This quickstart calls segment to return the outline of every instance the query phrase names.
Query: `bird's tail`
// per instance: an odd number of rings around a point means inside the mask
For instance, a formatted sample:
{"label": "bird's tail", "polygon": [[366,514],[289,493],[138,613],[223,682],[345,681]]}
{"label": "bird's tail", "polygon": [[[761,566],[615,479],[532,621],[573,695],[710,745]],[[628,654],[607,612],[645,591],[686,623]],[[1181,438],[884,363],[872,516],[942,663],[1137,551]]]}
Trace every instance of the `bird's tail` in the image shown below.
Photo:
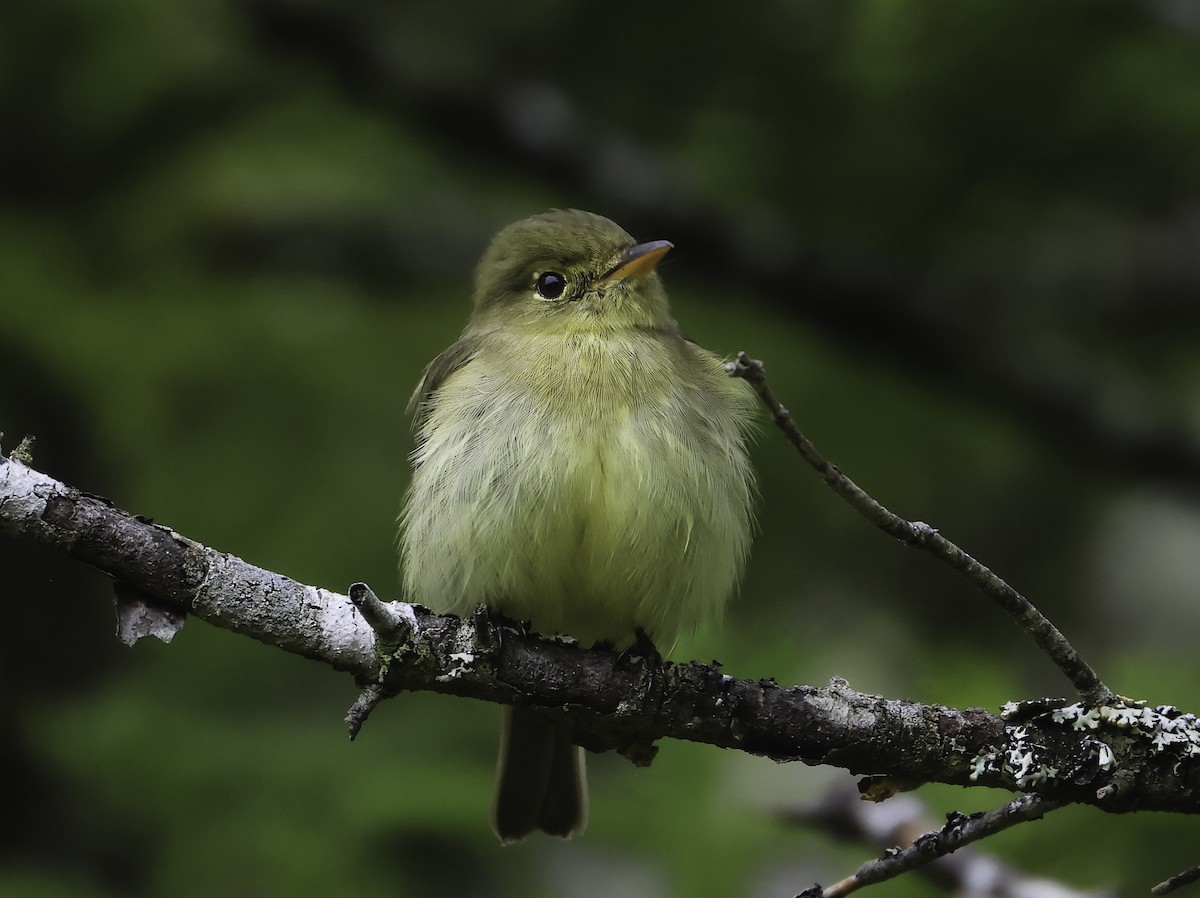
{"label": "bird's tail", "polygon": [[588,806],[585,764],[582,749],[572,743],[569,725],[564,722],[549,722],[531,707],[505,707],[491,819],[493,830],[504,844],[517,841],[536,829],[558,837],[568,838],[584,831],[587,822]]}

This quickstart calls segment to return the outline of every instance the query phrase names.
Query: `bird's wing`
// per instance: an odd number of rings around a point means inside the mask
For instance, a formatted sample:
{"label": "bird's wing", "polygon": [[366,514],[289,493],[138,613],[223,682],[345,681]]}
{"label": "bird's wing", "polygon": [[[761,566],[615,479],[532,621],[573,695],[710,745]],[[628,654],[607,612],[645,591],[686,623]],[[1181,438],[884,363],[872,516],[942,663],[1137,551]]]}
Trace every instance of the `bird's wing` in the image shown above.
{"label": "bird's wing", "polygon": [[412,428],[414,433],[419,433],[423,426],[430,410],[430,400],[435,392],[447,377],[470,362],[474,358],[481,342],[481,337],[477,335],[469,335],[461,338],[441,353],[426,366],[408,405],[408,412],[413,415]]}

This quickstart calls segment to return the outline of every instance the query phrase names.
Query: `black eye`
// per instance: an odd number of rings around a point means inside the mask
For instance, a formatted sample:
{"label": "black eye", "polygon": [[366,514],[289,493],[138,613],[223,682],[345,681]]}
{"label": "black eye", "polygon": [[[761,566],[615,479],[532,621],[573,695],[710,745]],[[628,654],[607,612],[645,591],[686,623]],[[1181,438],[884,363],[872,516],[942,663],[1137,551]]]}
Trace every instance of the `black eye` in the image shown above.
{"label": "black eye", "polygon": [[556,272],[548,271],[541,274],[536,281],[536,292],[542,299],[556,299],[562,296],[566,288],[566,280],[564,276]]}

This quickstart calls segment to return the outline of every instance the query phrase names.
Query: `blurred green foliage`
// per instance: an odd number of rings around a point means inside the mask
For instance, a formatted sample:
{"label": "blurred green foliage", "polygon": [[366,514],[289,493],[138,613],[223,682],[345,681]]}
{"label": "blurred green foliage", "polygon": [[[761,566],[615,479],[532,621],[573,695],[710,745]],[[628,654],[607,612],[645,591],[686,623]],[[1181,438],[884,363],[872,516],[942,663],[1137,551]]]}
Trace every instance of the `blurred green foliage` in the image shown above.
{"label": "blurred green foliage", "polygon": [[[255,563],[336,590],[360,578],[395,594],[394,519],[407,478],[405,402],[421,368],[463,325],[472,265],[494,229],[549,206],[580,206],[615,217],[641,239],[674,238],[679,248],[664,270],[680,322],[703,345],[766,358],[775,389],[825,453],[900,514],[931,522],[1010,579],[1065,629],[1118,692],[1197,710],[1200,680],[1191,647],[1200,619],[1198,479],[1151,466],[1035,406],[1043,385],[1073,384],[1078,408],[1123,422],[1170,421],[1194,459],[1200,375],[1197,241],[1200,237],[1200,22],[1185,2],[777,2],[757,6],[609,4],[181,0],[172,4],[10,0],[0,12],[0,341],[5,373],[0,412],[6,447],[34,432],[39,468]],[[172,644],[120,648],[110,636],[107,582],[48,554],[0,544],[8,621],[0,638],[0,757],[8,773],[0,894],[28,896],[203,895],[786,895],[849,872],[870,850],[777,824],[772,809],[813,803],[847,774],[668,743],[648,771],[608,756],[593,758],[591,831],[571,844],[535,840],[501,851],[486,827],[497,709],[419,694],[388,702],[351,746],[340,722],[354,685],[319,667],[192,621]],[[752,569],[723,629],[698,633],[674,657],[721,658],[732,675],[818,684],[837,674],[863,690],[966,707],[1065,691],[1066,685],[1002,614],[945,570],[892,544],[839,504],[765,424],[756,455],[764,493]],[[1010,862],[1080,887],[1140,890],[1196,860],[1194,820],[1120,818],[1072,808],[987,845]],[[655,226],[670,220],[679,188],[742,242],[722,263]],[[831,309],[831,296],[867,284],[895,297],[884,320]],[[1000,794],[929,787],[931,815],[996,805]],[[823,273],[767,292],[756,276],[783,257]],[[914,877],[877,889],[887,895],[925,894],[929,886]],[[931,357],[922,340],[947,333],[953,352]],[[608,143],[571,140],[580,122]],[[994,386],[1014,374],[1026,392]],[[538,155],[556,139],[571,152]]]}

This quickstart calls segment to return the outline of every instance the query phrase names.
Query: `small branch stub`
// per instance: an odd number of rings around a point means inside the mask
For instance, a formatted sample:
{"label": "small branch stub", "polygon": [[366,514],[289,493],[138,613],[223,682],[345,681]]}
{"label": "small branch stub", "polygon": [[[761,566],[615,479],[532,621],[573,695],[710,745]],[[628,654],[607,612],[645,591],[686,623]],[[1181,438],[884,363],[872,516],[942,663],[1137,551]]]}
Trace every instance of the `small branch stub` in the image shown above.
{"label": "small branch stub", "polygon": [[407,620],[391,606],[381,601],[367,583],[359,581],[354,583],[349,587],[348,594],[350,600],[362,615],[364,619],[376,633],[380,642],[386,645],[397,645],[405,641],[412,633],[411,622]]}
{"label": "small branch stub", "polygon": [[[348,588],[348,597],[377,636],[377,648],[393,649],[413,637],[416,628],[414,620],[398,611],[396,607],[381,601],[368,584],[359,580]],[[372,682],[365,687],[347,713],[345,720],[348,726],[350,741],[355,740],[363,725],[376,706],[391,693],[379,682]],[[381,678],[386,668],[386,663],[380,673]]]}
{"label": "small branch stub", "polygon": [[374,709],[387,695],[383,687],[378,684],[371,684],[365,687],[347,713],[345,720],[349,730],[350,741],[354,741],[366,720]]}

